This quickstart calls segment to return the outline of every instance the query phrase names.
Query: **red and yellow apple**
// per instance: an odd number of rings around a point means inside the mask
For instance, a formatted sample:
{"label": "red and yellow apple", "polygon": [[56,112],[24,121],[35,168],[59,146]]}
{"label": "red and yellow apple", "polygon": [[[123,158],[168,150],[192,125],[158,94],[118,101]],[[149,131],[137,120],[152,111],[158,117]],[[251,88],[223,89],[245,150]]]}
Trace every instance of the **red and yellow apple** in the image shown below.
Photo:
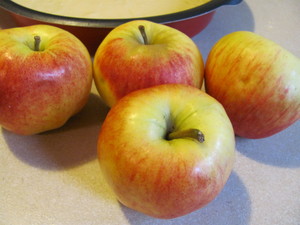
{"label": "red and yellow apple", "polygon": [[170,83],[178,83],[185,84],[197,87],[201,87],[203,82],[204,67],[201,54],[198,48],[190,38],[181,32],[168,26],[147,21],[140,20],[136,20],[121,25],[117,27],[109,33],[100,45],[96,52],[94,59],[94,78],[97,89],[107,105],[112,106],[122,97],[132,91],[161,84]]}
{"label": "red and yellow apple", "polygon": [[35,134],[60,127],[73,115],[79,111],[85,104],[89,96],[92,82],[92,63],[91,58],[85,46],[74,36],[68,32],[53,26],[43,25],[36,25],[27,27],[13,28],[0,31],[0,124],[6,129],[18,134],[27,135]]}
{"label": "red and yellow apple", "polygon": [[239,31],[227,35],[220,39],[212,48],[208,56],[205,68],[205,85],[207,93],[217,99],[224,107],[233,125],[235,133],[241,137],[252,138],[262,138],[270,136],[279,132],[286,128],[295,122],[300,119],[300,59],[274,42],[252,32],[243,31]]}
{"label": "red and yellow apple", "polygon": [[162,218],[175,218],[192,212],[204,206],[213,200],[223,188],[232,170],[234,160],[235,144],[235,139],[232,126],[221,104],[213,98],[197,88],[191,86],[179,84],[165,84],[134,91],[120,99],[110,110],[101,128],[98,140],[98,155],[101,168],[105,178],[121,203],[128,207],[153,217]]}

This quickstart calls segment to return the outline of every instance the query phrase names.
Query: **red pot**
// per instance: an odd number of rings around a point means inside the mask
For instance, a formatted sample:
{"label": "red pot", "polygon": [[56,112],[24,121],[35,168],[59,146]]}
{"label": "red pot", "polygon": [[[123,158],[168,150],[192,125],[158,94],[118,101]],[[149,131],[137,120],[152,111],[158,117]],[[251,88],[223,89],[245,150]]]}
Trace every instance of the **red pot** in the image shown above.
{"label": "red pot", "polygon": [[[101,42],[110,31],[115,27],[121,24],[135,19],[136,18],[124,19],[89,19],[68,17],[49,14],[29,9],[15,3],[10,0],[0,0],[0,6],[11,13],[18,26],[25,26],[44,23],[57,26],[69,31],[78,37],[88,48],[91,54],[95,54],[94,53]],[[150,17],[138,18],[168,25],[177,29],[192,37],[204,29],[209,24],[212,19],[216,9],[225,5],[235,5],[241,2],[243,0],[211,0],[210,2],[191,9],[171,14]]]}

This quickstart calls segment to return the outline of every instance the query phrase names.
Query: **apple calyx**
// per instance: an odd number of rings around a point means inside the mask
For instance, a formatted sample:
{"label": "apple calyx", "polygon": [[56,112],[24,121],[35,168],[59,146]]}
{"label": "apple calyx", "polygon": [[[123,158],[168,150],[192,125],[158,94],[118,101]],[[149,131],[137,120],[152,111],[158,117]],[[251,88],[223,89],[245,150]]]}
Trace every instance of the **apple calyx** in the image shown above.
{"label": "apple calyx", "polygon": [[40,36],[34,36],[34,51],[40,51],[40,44],[41,40]]}
{"label": "apple calyx", "polygon": [[196,140],[201,143],[203,143],[205,140],[204,134],[198,129],[193,129],[193,128],[191,129],[183,130],[179,131],[175,131],[168,134],[167,137],[168,140],[178,139],[187,138],[191,138]]}
{"label": "apple calyx", "polygon": [[139,27],[138,27],[142,36],[143,40],[145,45],[148,45],[149,44],[147,34],[146,36],[145,27],[143,25],[139,25]]}

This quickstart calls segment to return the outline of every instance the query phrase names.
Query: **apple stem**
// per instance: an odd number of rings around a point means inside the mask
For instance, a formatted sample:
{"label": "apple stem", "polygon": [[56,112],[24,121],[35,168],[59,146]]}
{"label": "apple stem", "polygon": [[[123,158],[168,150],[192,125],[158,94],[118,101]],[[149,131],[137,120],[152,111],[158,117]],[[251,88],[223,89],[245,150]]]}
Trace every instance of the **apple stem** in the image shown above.
{"label": "apple stem", "polygon": [[40,49],[40,44],[41,40],[40,36],[34,36],[34,42],[35,40],[34,45],[34,51],[39,51]]}
{"label": "apple stem", "polygon": [[176,131],[169,133],[167,138],[168,140],[184,138],[190,138],[195,139],[201,143],[203,143],[205,141],[204,134],[198,129],[186,129],[188,130]]}
{"label": "apple stem", "polygon": [[145,27],[143,25],[139,25],[139,27],[138,27],[143,38],[144,44],[146,45],[150,44],[148,42],[148,39],[145,31]]}

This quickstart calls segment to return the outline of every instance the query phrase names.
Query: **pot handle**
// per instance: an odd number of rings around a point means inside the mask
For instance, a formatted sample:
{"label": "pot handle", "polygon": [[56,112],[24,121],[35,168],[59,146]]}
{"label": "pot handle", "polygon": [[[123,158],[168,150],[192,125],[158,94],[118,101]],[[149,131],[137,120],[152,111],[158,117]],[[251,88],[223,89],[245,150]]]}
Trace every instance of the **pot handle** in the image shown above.
{"label": "pot handle", "polygon": [[224,4],[229,5],[236,5],[242,2],[244,0],[229,0]]}

